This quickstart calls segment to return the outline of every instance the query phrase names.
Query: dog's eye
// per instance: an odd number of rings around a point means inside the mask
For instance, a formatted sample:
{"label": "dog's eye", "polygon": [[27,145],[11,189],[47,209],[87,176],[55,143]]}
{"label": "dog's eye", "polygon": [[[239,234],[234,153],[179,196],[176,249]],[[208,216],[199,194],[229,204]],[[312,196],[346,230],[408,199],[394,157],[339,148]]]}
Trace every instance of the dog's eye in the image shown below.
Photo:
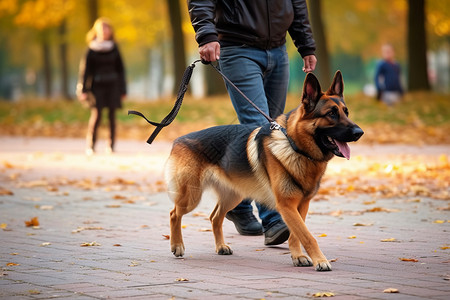
{"label": "dog's eye", "polygon": [[338,113],[337,109],[334,109],[333,107],[333,109],[329,111],[327,115],[331,117],[332,118],[336,118],[338,117]]}
{"label": "dog's eye", "polygon": [[343,110],[346,116],[350,115],[349,114],[349,112],[346,106]]}

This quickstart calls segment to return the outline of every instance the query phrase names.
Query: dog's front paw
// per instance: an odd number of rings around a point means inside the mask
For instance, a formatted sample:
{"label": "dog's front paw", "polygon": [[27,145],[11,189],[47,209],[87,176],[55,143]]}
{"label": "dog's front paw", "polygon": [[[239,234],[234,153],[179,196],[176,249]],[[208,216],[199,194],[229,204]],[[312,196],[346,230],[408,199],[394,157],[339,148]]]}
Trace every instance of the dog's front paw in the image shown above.
{"label": "dog's front paw", "polygon": [[231,248],[230,247],[230,246],[224,244],[219,246],[218,246],[216,250],[216,252],[220,255],[231,255],[233,252]]}
{"label": "dog's front paw", "polygon": [[181,257],[183,256],[185,252],[185,248],[183,244],[176,244],[171,246],[171,250],[175,257]]}
{"label": "dog's front paw", "polygon": [[300,255],[302,256],[294,257],[292,255],[292,259],[294,266],[299,267],[306,267],[313,266],[313,264],[312,260],[308,257],[304,255]]}
{"label": "dog's front paw", "polygon": [[329,260],[320,260],[322,261],[318,261],[315,266],[316,271],[330,271],[332,270],[331,265],[328,261]]}

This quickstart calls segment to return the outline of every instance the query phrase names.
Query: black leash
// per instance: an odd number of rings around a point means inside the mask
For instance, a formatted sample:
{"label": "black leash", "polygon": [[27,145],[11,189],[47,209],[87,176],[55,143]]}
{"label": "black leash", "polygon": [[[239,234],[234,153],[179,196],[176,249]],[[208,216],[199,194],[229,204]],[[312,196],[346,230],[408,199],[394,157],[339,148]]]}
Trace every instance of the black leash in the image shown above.
{"label": "black leash", "polygon": [[183,99],[185,94],[196,63],[200,62],[211,65],[224,79],[229,84],[247,101],[261,114],[267,119],[270,124],[270,130],[280,130],[285,135],[294,151],[307,157],[308,159],[313,160],[308,154],[298,148],[293,140],[288,135],[286,129],[281,126],[273,119],[264,112],[240,90],[233,82],[214,65],[209,62],[201,60],[195,60],[191,65],[187,67],[183,75],[182,79],[174,106],[170,113],[159,123],[148,120],[143,114],[137,111],[131,110],[128,111],[128,115],[132,114],[137,115],[145,119],[150,124],[157,127],[155,129],[148,139],[146,143],[151,144],[162,129],[171,124],[176,117],[181,107]]}
{"label": "black leash", "polygon": [[187,67],[183,75],[178,92],[176,101],[173,108],[165,118],[159,123],[148,120],[143,114],[137,111],[131,110],[128,111],[128,115],[132,114],[137,115],[143,118],[150,124],[157,127],[150,136],[147,141],[148,144],[151,144],[162,129],[167,126],[171,124],[176,117],[181,107],[183,99],[185,94],[196,63],[200,62],[200,60],[195,60],[191,65]]}

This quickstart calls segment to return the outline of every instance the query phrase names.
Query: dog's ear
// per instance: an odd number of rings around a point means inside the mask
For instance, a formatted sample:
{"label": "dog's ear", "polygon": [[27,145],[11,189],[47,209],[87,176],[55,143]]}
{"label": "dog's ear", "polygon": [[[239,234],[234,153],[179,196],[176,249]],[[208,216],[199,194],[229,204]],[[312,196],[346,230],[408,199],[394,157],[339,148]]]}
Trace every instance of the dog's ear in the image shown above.
{"label": "dog's ear", "polygon": [[317,102],[322,95],[321,88],[319,82],[315,76],[311,73],[308,73],[305,79],[303,89],[302,102],[307,113],[313,110],[317,103]]}
{"label": "dog's ear", "polygon": [[338,95],[339,97],[343,97],[344,85],[342,75],[340,71],[338,70],[335,74],[331,85],[327,92],[325,93],[328,95]]}

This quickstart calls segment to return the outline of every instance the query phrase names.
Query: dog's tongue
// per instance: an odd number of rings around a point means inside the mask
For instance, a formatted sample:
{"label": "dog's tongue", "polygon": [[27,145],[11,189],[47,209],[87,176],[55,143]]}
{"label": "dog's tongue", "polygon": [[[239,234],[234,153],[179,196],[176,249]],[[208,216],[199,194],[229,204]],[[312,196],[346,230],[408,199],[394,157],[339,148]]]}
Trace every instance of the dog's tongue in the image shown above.
{"label": "dog's tongue", "polygon": [[334,140],[334,141],[338,147],[340,152],[342,153],[344,157],[348,160],[350,159],[350,148],[346,142],[342,142],[337,140]]}

